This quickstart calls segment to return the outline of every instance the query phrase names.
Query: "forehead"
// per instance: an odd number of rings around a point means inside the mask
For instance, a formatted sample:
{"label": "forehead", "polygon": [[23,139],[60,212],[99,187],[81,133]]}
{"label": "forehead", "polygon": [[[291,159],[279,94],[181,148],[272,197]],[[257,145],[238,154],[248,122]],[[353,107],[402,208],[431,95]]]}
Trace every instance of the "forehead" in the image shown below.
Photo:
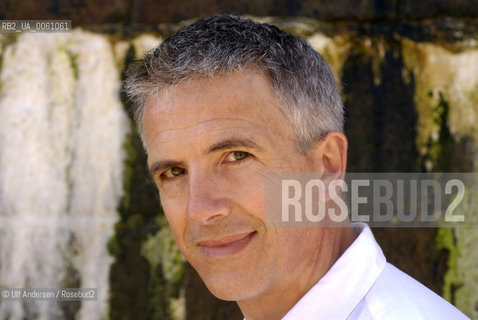
{"label": "forehead", "polygon": [[288,130],[288,124],[279,108],[279,101],[275,95],[268,78],[258,72],[249,70],[209,79],[194,80],[169,87],[163,90],[155,97],[148,100],[146,104],[143,118],[145,139],[149,152],[166,143],[180,142],[184,139],[191,141],[199,140],[207,136],[212,137],[237,131],[250,131],[254,134],[261,134]]}
{"label": "forehead", "polygon": [[149,116],[159,113],[166,115],[198,113],[197,112],[213,110],[216,112],[226,112],[235,111],[239,113],[245,106],[249,106],[247,112],[259,111],[262,106],[251,106],[246,102],[267,102],[275,104],[277,100],[273,92],[272,87],[268,78],[258,71],[252,70],[235,72],[221,76],[187,81],[176,85],[167,86],[155,96],[149,98],[146,102],[145,113],[149,112]]}

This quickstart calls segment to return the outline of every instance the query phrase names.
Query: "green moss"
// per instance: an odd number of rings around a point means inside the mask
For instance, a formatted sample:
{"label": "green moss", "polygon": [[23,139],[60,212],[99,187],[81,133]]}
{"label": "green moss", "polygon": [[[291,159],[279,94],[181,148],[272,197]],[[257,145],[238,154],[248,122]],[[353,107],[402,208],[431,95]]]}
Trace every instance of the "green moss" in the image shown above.
{"label": "green moss", "polygon": [[427,152],[422,159],[422,168],[426,171],[444,171],[449,170],[450,164],[449,151],[453,140],[450,133],[450,129],[448,125],[448,120],[450,107],[442,92],[438,92],[436,96],[430,89],[427,94],[427,95],[434,104],[431,109],[431,114],[432,128],[431,133],[428,138],[427,145]]}
{"label": "green moss", "polygon": [[[409,79],[413,77],[415,81],[414,101],[418,116],[416,144],[420,154],[421,170],[429,172],[446,172],[450,170],[450,148],[454,141],[450,131],[449,122],[450,104],[441,88],[436,86],[434,77],[440,77],[448,72],[446,66],[432,74],[427,68],[428,50],[434,53],[437,49],[419,45],[407,39],[402,39],[402,54],[406,70],[401,72]],[[447,259],[446,263],[447,269],[443,277],[442,296],[453,304],[455,300],[455,292],[458,283],[457,278],[457,258],[458,254],[455,230],[445,226],[438,229],[435,238],[436,249],[447,252]]]}
{"label": "green moss", "polygon": [[107,244],[107,248],[110,255],[111,255],[117,260],[119,260],[121,257],[122,253],[122,249],[117,237],[116,238],[116,235],[110,238]]}
{"label": "green moss", "polygon": [[[141,250],[141,255],[145,257],[150,264],[151,280],[149,288],[150,294],[149,304],[148,306],[151,311],[152,319],[174,319],[173,312],[176,303],[180,295],[180,291],[184,272],[184,259],[178,248],[164,216],[159,216],[157,220],[160,227],[159,231],[155,234],[149,236],[147,240],[142,243]],[[168,301],[167,305],[164,304],[164,297],[168,297]]]}
{"label": "green moss", "polygon": [[457,279],[457,255],[456,238],[454,234],[454,229],[450,228],[440,228],[437,234],[435,243],[438,250],[445,250],[448,252],[447,267],[447,272],[445,273],[443,286],[442,289],[442,295],[445,299],[451,303],[454,303],[454,288],[456,287]]}
{"label": "green moss", "polygon": [[[415,81],[414,100],[418,116],[416,144],[421,156],[422,170],[439,172],[462,171],[476,171],[476,162],[472,159],[478,137],[478,131],[473,121],[478,113],[478,84],[471,82],[475,78],[464,61],[473,61],[474,52],[453,52],[436,45],[423,43],[418,44],[408,40],[402,40],[402,49],[407,71]],[[447,269],[443,277],[442,296],[472,318],[478,318],[478,311],[475,306],[478,293],[476,286],[478,275],[476,271],[476,249],[474,245],[478,237],[475,229],[468,226],[476,225],[475,213],[478,207],[478,192],[467,188],[467,195],[460,208],[465,215],[465,226],[453,228],[445,225],[438,230],[435,240],[436,248],[447,253]],[[463,69],[456,66],[463,65]]]}
{"label": "green moss", "polygon": [[478,299],[478,289],[476,285],[478,282],[478,274],[476,266],[478,259],[478,253],[476,246],[478,239],[478,234],[476,227],[478,224],[478,218],[476,214],[478,207],[478,189],[477,181],[478,175],[475,174],[473,183],[468,183],[467,186],[465,196],[462,202],[461,209],[465,216],[465,227],[454,229],[456,240],[456,260],[455,271],[451,274],[456,275],[455,279],[451,276],[451,281],[454,280],[450,285],[454,294],[453,298],[456,306],[472,319],[478,319],[478,309],[476,306]]}
{"label": "green moss", "polygon": [[[425,96],[430,100],[426,103],[431,106],[431,128],[426,147],[428,152],[422,157],[422,169],[425,171],[445,172],[450,170],[450,150],[453,139],[450,133],[448,122],[450,106],[444,95],[441,91],[435,93],[431,90],[426,90]],[[447,270],[444,275],[442,289],[442,296],[451,303],[455,305],[455,292],[459,284],[457,276],[457,259],[458,253],[455,233],[455,229],[445,226],[438,229],[435,239],[436,248],[439,250],[444,250],[448,253],[447,262]]]}
{"label": "green moss", "polygon": [[72,68],[75,80],[78,80],[79,78],[79,73],[78,58],[78,54],[74,53],[70,50],[66,50],[66,52],[69,58],[71,68]]}
{"label": "green moss", "polygon": [[448,252],[447,268],[442,289],[442,296],[467,315],[473,319],[478,319],[478,311],[475,306],[478,290],[474,284],[478,283],[478,274],[476,271],[476,263],[478,256],[477,252],[473,248],[478,236],[474,227],[478,224],[478,219],[475,214],[478,208],[478,192],[476,182],[478,175],[468,175],[463,179],[467,181],[464,197],[458,208],[460,214],[464,214],[465,218],[463,225],[454,228],[446,227],[441,228],[437,234],[436,241],[437,248]]}
{"label": "green moss", "polygon": [[160,229],[155,235],[150,235],[146,241],[142,245],[141,253],[148,261],[153,269],[161,266],[165,278],[175,286],[181,283],[184,270],[183,264],[184,259],[177,246],[176,242],[164,216],[159,216],[157,219]]}

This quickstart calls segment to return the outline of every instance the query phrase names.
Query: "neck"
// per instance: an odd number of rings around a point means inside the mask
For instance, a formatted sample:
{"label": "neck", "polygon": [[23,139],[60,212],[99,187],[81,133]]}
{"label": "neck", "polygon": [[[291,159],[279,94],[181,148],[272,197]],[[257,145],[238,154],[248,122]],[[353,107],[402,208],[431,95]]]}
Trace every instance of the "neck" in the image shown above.
{"label": "neck", "polygon": [[278,283],[259,296],[250,299],[237,302],[244,316],[248,320],[269,320],[280,319],[285,316],[291,308],[321,279],[351,244],[355,239],[357,235],[351,226],[343,228],[337,228],[323,229],[323,237],[322,246],[318,249],[318,253],[305,270],[301,270],[295,280],[287,283]]}

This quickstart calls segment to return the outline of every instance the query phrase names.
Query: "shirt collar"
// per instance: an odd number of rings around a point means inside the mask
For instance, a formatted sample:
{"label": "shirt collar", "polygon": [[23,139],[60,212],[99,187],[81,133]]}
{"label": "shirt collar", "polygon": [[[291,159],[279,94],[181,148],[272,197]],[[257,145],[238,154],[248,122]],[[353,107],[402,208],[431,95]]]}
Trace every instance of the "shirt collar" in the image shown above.
{"label": "shirt collar", "polygon": [[298,302],[285,316],[282,320],[307,320],[318,319],[318,315],[322,319],[346,319],[366,294],[378,277],[386,264],[386,260],[381,249],[375,240],[369,227],[363,223],[353,223],[352,225],[359,234],[355,240],[330,269]]}

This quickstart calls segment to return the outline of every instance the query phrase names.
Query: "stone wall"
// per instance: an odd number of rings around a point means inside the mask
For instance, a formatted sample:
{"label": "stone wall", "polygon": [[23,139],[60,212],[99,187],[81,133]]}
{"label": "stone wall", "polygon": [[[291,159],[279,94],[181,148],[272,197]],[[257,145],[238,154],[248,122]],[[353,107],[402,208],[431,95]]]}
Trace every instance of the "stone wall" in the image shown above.
{"label": "stone wall", "polygon": [[[413,1],[392,0],[388,1],[266,0],[254,4],[250,1],[222,1],[212,0],[175,2],[144,0],[96,1],[88,0],[54,0],[41,2],[30,0],[5,0],[0,5],[0,19],[71,19],[74,27],[80,26],[106,41],[114,58],[119,79],[132,60],[138,58],[189,19],[218,12],[251,15],[306,37],[331,65],[340,83],[346,110],[346,133],[350,141],[348,171],[367,172],[477,171],[478,108],[478,4],[472,0],[450,1],[441,0]],[[242,319],[235,303],[219,301],[210,295],[195,272],[179,255],[162,215],[155,186],[147,175],[146,158],[130,115],[129,123],[121,128],[128,131],[123,143],[123,195],[117,206],[118,220],[108,244],[109,252],[114,259],[109,272],[109,305],[107,313],[110,319]],[[388,260],[455,304],[473,319],[478,319],[477,229],[391,229],[374,229]],[[0,35],[2,60],[5,65],[7,48],[16,44],[22,35]],[[83,72],[72,58],[70,73]],[[128,102],[121,96],[125,112],[129,110]]]}
{"label": "stone wall", "polygon": [[344,0],[340,1],[320,0],[266,0],[253,2],[246,0],[186,0],[179,2],[173,2],[165,0],[105,0],[100,2],[92,0],[49,0],[45,1],[25,0],[4,0],[0,5],[0,19],[32,19],[36,18],[51,19],[72,19],[75,26],[82,26],[94,24],[116,23],[129,24],[154,24],[180,21],[217,13],[228,13],[242,15],[290,17],[308,17],[325,21],[338,21],[351,20],[358,21],[411,20],[433,19],[443,17],[474,18],[478,17],[478,6],[475,0],[426,0],[422,1],[400,0]]}

